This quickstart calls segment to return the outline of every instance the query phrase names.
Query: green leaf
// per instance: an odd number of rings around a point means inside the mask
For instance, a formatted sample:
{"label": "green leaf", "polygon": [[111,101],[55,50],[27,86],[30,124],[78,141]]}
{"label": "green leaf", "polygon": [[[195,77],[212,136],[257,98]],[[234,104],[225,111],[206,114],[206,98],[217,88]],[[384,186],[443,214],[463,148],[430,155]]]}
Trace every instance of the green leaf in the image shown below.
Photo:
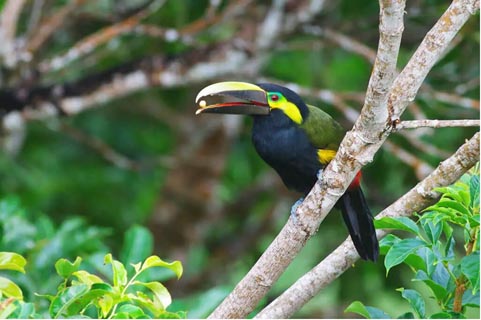
{"label": "green leaf", "polygon": [[165,310],[171,303],[172,302],[170,293],[168,291],[160,282],[152,282],[144,283],[146,282],[135,281],[134,284],[143,286],[151,290],[154,295],[154,302],[158,302],[156,304],[156,308],[158,309]]}
{"label": "green leaf", "polygon": [[423,230],[424,230],[429,239],[433,244],[437,242],[439,239],[443,229],[443,224],[441,223],[434,223],[434,222],[430,220],[424,219],[422,223]]}
{"label": "green leaf", "polygon": [[156,304],[152,299],[142,292],[139,291],[135,294],[129,293],[128,292],[127,297],[129,300],[142,308],[147,310],[153,314],[154,318],[158,318],[159,314],[164,310],[157,308]]}
{"label": "green leaf", "polygon": [[405,217],[399,217],[395,218],[389,217],[382,217],[384,218],[374,220],[375,227],[378,229],[393,229],[406,231],[418,235],[419,233],[419,229],[415,222],[409,218]]}
{"label": "green leaf", "polygon": [[86,284],[90,286],[93,284],[98,283],[103,283],[104,281],[99,277],[88,272],[84,270],[78,270],[80,271],[73,272],[72,275],[76,277],[80,283]]}
{"label": "green leaf", "polygon": [[469,218],[470,227],[472,228],[476,227],[480,225],[480,216],[481,215],[478,214],[474,215],[470,217]]}
{"label": "green leaf", "polygon": [[24,257],[16,253],[12,252],[0,252],[0,270],[11,270],[18,271],[24,273],[25,273],[24,266],[25,268],[26,262],[26,261]]}
{"label": "green leaf", "polygon": [[72,304],[77,302],[81,296],[89,291],[89,286],[82,284],[83,285],[78,285],[66,288],[57,295],[52,302],[49,309],[50,315],[54,318],[58,318],[64,316],[72,316],[69,314],[63,314]]}
{"label": "green leaf", "polygon": [[380,249],[380,253],[384,255],[386,254],[393,245],[401,240],[400,238],[392,234],[389,234],[382,238],[379,243]]}
{"label": "green leaf", "polygon": [[[413,253],[413,254],[408,255],[404,261],[405,264],[411,267],[411,268],[414,272],[418,270],[425,270],[425,264],[423,259],[417,253]],[[422,249],[424,248],[419,248]]]}
{"label": "green leaf", "polygon": [[186,318],[186,314],[183,312],[182,311],[178,312],[173,312],[163,311],[158,315],[157,319],[182,319]]}
{"label": "green leaf", "polygon": [[386,270],[386,274],[388,274],[389,270],[393,267],[403,262],[408,256],[416,251],[419,247],[425,246],[425,242],[419,239],[415,238],[407,238],[409,239],[404,239],[394,244],[391,248],[387,253],[384,262]]}
{"label": "green leaf", "polygon": [[417,253],[422,260],[424,261],[424,265],[425,265],[424,271],[426,271],[427,275],[431,275],[432,273],[435,269],[436,256],[435,255],[431,249],[427,247],[422,247],[418,249]]}
{"label": "green leaf", "polygon": [[390,316],[383,311],[377,308],[366,306],[361,302],[359,301],[355,301],[349,305],[344,311],[345,312],[350,312],[358,314],[366,318],[377,319],[390,319]]}
{"label": "green leaf", "polygon": [[444,312],[439,312],[441,313],[436,313],[430,316],[429,319],[452,319],[452,315],[450,313]]}
{"label": "green leaf", "polygon": [[475,175],[471,176],[469,187],[470,191],[470,200],[471,198],[470,207],[472,208],[479,207],[480,203],[480,178],[478,175]]}
{"label": "green leaf", "polygon": [[2,304],[0,308],[0,319],[14,318],[14,314],[17,310],[18,309],[18,305],[15,304],[15,301],[11,301],[10,303],[7,303],[1,300]]}
{"label": "green leaf", "polygon": [[424,271],[420,270],[416,273],[414,280],[413,278],[413,281],[421,281],[425,283],[431,290],[438,301],[443,301],[447,295],[448,293],[447,289],[434,281],[424,272]]}
{"label": "green leaf", "polygon": [[123,313],[129,316],[127,317],[136,319],[140,318],[143,319],[148,318],[148,317],[141,308],[132,304],[125,304],[121,306],[120,306],[117,311],[119,313]]}
{"label": "green leaf", "polygon": [[438,209],[441,207],[448,208],[452,209],[461,215],[466,216],[470,216],[471,214],[470,210],[461,203],[457,201],[445,199],[446,200],[441,200],[436,204],[435,205]]}
{"label": "green leaf", "polygon": [[112,265],[113,277],[113,281],[114,287],[123,287],[126,285],[127,281],[127,272],[123,264],[118,261],[113,259],[111,254],[107,254],[104,259],[104,263],[109,263]]}
{"label": "green leaf", "polygon": [[480,256],[479,252],[474,252],[469,255],[464,257],[461,261],[461,270],[463,274],[464,274],[471,284],[473,288],[473,292],[479,291],[480,277]]}
{"label": "green leaf", "polygon": [[70,315],[77,315],[90,304],[98,304],[100,300],[105,299],[106,296],[111,297],[111,300],[115,302],[115,296],[118,296],[111,286],[105,283],[97,283],[91,286],[93,287],[89,291],[80,297],[73,303],[68,307],[66,313]]}
{"label": "green leaf", "polygon": [[142,266],[141,271],[143,271],[149,268],[154,267],[162,267],[167,268],[173,271],[176,275],[178,279],[182,276],[183,269],[182,265],[180,261],[176,261],[169,263],[166,262],[161,259],[157,256],[154,255],[147,258],[144,262]]}
{"label": "green leaf", "polygon": [[151,233],[147,228],[140,226],[131,226],[125,234],[124,243],[121,251],[120,256],[121,261],[125,264],[136,263],[142,261],[148,257],[152,253],[153,249],[153,237]]}
{"label": "green leaf", "polygon": [[480,306],[480,292],[479,290],[474,293],[473,292],[472,290],[466,290],[463,295],[462,302],[463,306],[466,306],[479,308]]}
{"label": "green leaf", "polygon": [[108,295],[103,295],[102,297],[97,300],[97,305],[99,306],[101,313],[104,318],[108,318],[107,317],[114,304],[114,300],[112,296]]}
{"label": "green leaf", "polygon": [[425,302],[422,297],[420,293],[415,290],[400,288],[402,289],[397,289],[402,292],[402,297],[408,301],[411,306],[417,314],[419,318],[424,318],[426,317],[425,312]]}
{"label": "green leaf", "polygon": [[397,319],[414,319],[416,318],[414,314],[411,312],[407,312],[399,316],[398,317]]}
{"label": "green leaf", "polygon": [[0,277],[0,296],[4,295],[5,296],[7,297],[16,299],[21,300],[23,299],[23,295],[21,290],[17,284],[16,284],[12,281],[4,277]]}
{"label": "green leaf", "polygon": [[449,291],[454,288],[453,287],[454,281],[444,265],[441,263],[437,263],[435,267],[435,269],[432,275],[430,276],[432,280]]}
{"label": "green leaf", "polygon": [[78,256],[72,264],[69,260],[63,258],[58,260],[55,264],[55,268],[58,275],[59,274],[62,278],[66,279],[67,278],[79,269],[82,259]]}
{"label": "green leaf", "polygon": [[359,301],[354,301],[344,310],[345,314],[346,312],[350,312],[358,314],[364,317],[365,318],[369,318],[369,313],[363,303]]}
{"label": "green leaf", "polygon": [[[22,301],[21,301],[16,300],[15,303],[17,307],[15,311],[12,315],[11,318],[20,319],[27,319],[36,318],[35,315],[35,305],[32,303],[26,303]],[[1,317],[0,315],[0,319],[5,319]]]}

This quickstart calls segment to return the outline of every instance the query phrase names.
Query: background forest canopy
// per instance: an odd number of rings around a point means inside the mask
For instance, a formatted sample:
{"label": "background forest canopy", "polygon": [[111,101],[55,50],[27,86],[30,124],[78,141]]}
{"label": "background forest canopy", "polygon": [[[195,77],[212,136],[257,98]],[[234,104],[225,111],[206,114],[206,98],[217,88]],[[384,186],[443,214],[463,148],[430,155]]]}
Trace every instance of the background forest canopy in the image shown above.
{"label": "background forest canopy", "polygon": [[[347,129],[351,129],[363,106],[379,40],[379,3],[375,1],[269,0],[145,0],[125,1],[103,0],[0,0],[0,251],[14,251],[27,258],[26,274],[8,275],[21,287],[25,301],[35,302],[36,316],[50,317],[48,299],[41,300],[35,293],[54,295],[61,280],[54,266],[60,257],[72,261],[82,256],[82,267],[92,272],[107,259],[112,266],[116,265],[107,254],[124,263],[130,276],[134,269],[128,263],[142,261],[154,254],[167,261],[181,260],[184,272],[175,264],[148,275],[165,284],[173,298],[169,312],[186,311],[189,318],[206,317],[227,296],[257,260],[285,224],[298,194],[287,190],[276,173],[260,159],[250,141],[252,120],[241,116],[195,116],[195,95],[206,85],[220,81],[272,82],[291,87],[308,103],[323,108]],[[420,128],[393,132],[363,171],[363,189],[373,213],[378,214],[422,180],[480,129],[476,127]],[[479,119],[479,12],[473,9],[473,15],[460,30],[424,81],[416,97],[402,115],[401,121],[431,119]],[[387,273],[382,258],[376,263],[358,262],[308,302],[295,316],[309,318],[353,317],[343,311],[355,300],[400,314],[411,310],[411,302],[394,289],[411,287],[428,296],[428,289],[412,279],[412,267],[400,264],[395,272]],[[261,303],[268,304],[336,248],[349,234],[335,208]],[[403,30],[396,71],[401,71],[431,28],[452,2],[448,0],[406,1]],[[447,245],[457,254],[464,255],[463,232],[453,232],[461,241]],[[470,302],[466,316],[479,316],[479,276],[478,272],[477,304]],[[426,299],[426,314],[433,314],[437,308],[434,299]],[[396,231],[398,237],[415,236],[405,231]],[[476,211],[474,192],[468,207]],[[479,234],[479,201],[477,197],[477,230]],[[465,177],[463,181],[469,188],[474,182]],[[116,274],[103,268],[99,273]],[[470,175],[478,177],[479,169]]]}

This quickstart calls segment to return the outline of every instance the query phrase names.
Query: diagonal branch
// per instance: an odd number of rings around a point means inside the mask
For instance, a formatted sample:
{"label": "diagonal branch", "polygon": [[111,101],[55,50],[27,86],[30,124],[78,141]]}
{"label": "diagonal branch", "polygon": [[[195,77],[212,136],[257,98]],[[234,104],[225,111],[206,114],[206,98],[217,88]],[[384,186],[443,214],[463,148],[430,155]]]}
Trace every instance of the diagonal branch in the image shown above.
{"label": "diagonal branch", "polygon": [[80,6],[88,0],[74,0],[64,6],[52,15],[43,21],[31,37],[26,46],[27,51],[33,54],[35,52],[61,27],[63,23],[65,23],[67,17],[74,12]]}
{"label": "diagonal branch", "polygon": [[[258,314],[255,318],[289,318],[320,291],[340,276],[356,262],[359,258],[350,238],[347,238],[341,245],[315,267],[298,280],[280,296]],[[462,175],[479,161],[479,151],[480,136],[477,132],[469,141],[464,144],[449,158],[443,162],[427,177],[394,203],[379,213],[378,218],[388,216],[393,217],[410,216],[414,212],[418,212],[435,202],[440,195],[433,190],[437,187],[447,186],[458,180]],[[377,230],[378,239],[384,237],[388,232],[384,230]]]}

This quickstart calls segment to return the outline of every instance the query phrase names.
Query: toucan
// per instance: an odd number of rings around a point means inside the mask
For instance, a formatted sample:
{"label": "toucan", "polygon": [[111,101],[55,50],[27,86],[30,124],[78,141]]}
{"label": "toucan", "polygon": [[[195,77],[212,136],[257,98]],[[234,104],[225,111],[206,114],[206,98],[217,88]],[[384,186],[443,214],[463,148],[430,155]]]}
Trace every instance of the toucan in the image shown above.
{"label": "toucan", "polygon": [[[328,114],[319,108],[304,103],[300,96],[290,89],[276,84],[268,83],[255,84],[229,81],[216,83],[206,87],[199,92],[196,98],[197,109],[196,114],[212,113],[229,114],[245,114],[253,116],[252,141],[256,150],[262,159],[277,172],[286,186],[303,194],[307,195],[318,179],[318,174],[334,157],[345,132],[341,125]],[[361,172],[359,171],[346,191],[336,204],[340,209],[344,220],[356,249],[360,257],[365,260],[377,261],[379,251],[379,246],[374,226],[372,215],[360,186]]]}

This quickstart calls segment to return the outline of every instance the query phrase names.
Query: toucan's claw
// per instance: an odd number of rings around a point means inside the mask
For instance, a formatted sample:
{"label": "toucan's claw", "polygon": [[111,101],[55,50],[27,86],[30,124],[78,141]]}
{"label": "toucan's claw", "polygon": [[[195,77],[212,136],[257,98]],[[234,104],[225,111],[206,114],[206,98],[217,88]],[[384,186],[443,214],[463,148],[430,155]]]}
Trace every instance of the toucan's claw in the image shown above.
{"label": "toucan's claw", "polygon": [[291,210],[290,214],[295,224],[296,223],[297,225],[297,219],[296,212],[298,207],[303,203],[304,199],[304,197],[301,197],[295,202],[291,208]]}

